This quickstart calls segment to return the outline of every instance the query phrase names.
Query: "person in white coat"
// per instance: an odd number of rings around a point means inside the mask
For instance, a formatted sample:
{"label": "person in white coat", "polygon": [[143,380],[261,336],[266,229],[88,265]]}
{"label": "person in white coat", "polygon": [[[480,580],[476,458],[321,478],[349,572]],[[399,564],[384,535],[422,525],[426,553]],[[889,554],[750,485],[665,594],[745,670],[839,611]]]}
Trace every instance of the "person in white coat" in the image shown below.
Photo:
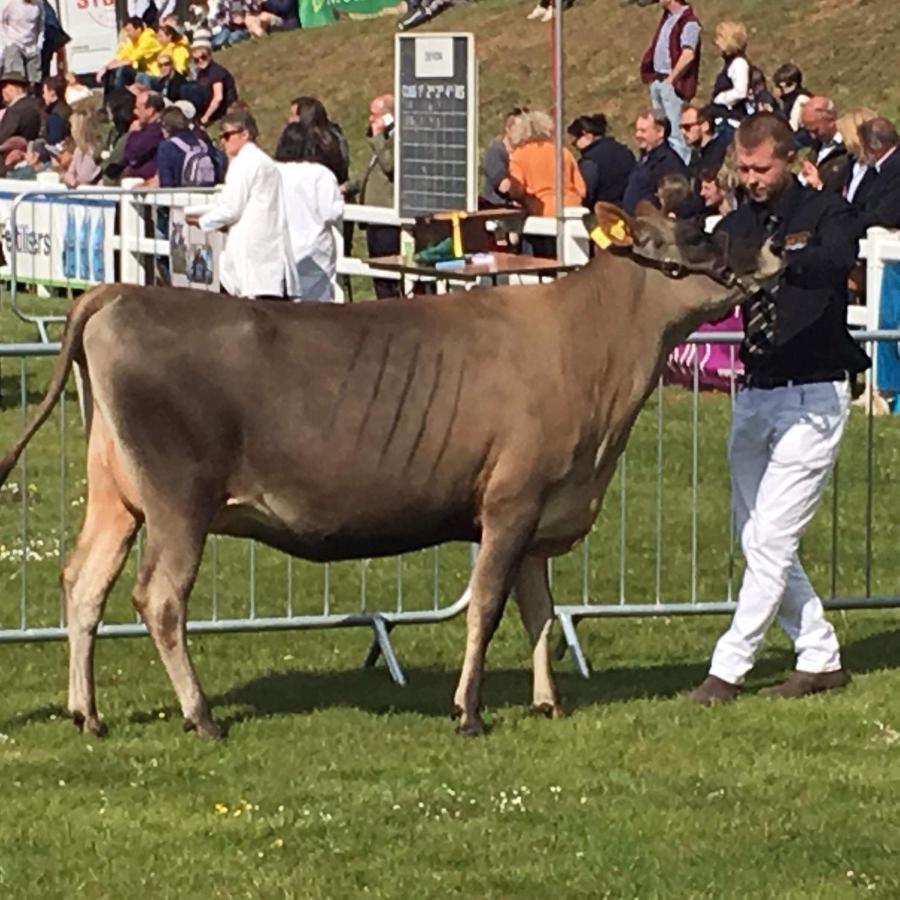
{"label": "person in white coat", "polygon": [[337,251],[334,231],[340,224],[344,210],[344,202],[335,175],[324,163],[323,143],[319,139],[317,128],[298,123],[288,124],[281,135],[275,155],[283,186],[292,251],[299,278],[299,295],[300,300],[335,301]]}
{"label": "person in white coat", "polygon": [[299,283],[290,244],[281,177],[273,160],[254,143],[259,131],[252,115],[242,110],[227,114],[222,120],[221,140],[229,161],[224,187],[216,197],[213,206],[199,217],[188,217],[188,221],[197,224],[205,231],[228,229],[220,264],[220,283],[229,294],[253,298],[290,298],[298,295]]}

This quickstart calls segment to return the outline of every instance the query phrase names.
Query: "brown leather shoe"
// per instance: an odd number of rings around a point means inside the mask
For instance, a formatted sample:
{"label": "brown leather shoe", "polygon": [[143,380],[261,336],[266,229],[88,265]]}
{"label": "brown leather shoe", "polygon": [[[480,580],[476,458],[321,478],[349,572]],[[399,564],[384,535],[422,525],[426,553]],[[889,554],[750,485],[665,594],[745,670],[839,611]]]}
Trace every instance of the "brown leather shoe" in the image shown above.
{"label": "brown leather shoe", "polygon": [[689,694],[689,700],[695,704],[709,707],[728,704],[736,699],[740,691],[739,687],[713,675],[709,675],[702,683]]}
{"label": "brown leather shoe", "polygon": [[794,699],[813,694],[845,687],[851,680],[849,673],[842,669],[837,671],[818,673],[809,673],[795,670],[784,682],[761,690],[759,695],[789,699]]}

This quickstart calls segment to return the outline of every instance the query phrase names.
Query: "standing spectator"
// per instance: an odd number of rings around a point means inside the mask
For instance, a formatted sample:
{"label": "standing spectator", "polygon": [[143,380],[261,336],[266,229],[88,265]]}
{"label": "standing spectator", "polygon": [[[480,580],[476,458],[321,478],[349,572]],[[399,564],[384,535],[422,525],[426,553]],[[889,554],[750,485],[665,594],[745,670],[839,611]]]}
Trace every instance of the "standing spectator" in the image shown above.
{"label": "standing spectator", "polygon": [[692,101],[697,92],[701,54],[701,25],[690,5],[674,0],[659,0],[663,13],[652,41],[641,60],[641,79],[650,86],[651,107],[664,113],[670,124],[669,133],[672,146],[686,163],[689,151],[680,133],[680,119],[683,104]]}
{"label": "standing spectator", "polygon": [[509,196],[499,192],[499,186],[508,178],[509,172],[510,135],[513,131],[515,120],[528,112],[527,108],[514,107],[504,118],[503,132],[500,137],[493,142],[486,148],[483,160],[484,181],[479,205],[484,208],[503,208],[512,205]]}
{"label": "standing spectator", "polygon": [[585,205],[592,210],[596,203],[602,201],[621,205],[630,174],[635,165],[635,158],[631,150],[607,134],[607,120],[605,114],[600,114],[580,116],[569,125],[568,133],[573,139],[573,146],[580,151],[579,169],[586,185]]}
{"label": "standing spectator", "polygon": [[125,169],[122,176],[140,178],[147,182],[154,180],[157,173],[156,159],[158,150],[163,138],[160,122],[160,115],[165,107],[164,99],[157,93],[148,91],[139,94],[135,101],[134,110],[134,123],[125,143],[124,154]]}
{"label": "standing spectator", "polygon": [[837,121],[838,130],[844,139],[850,158],[847,180],[843,190],[844,198],[858,209],[863,209],[877,179],[877,173],[863,149],[859,132],[860,125],[879,116],[877,112],[867,108],[858,108],[843,114]]}
{"label": "standing spectator", "polygon": [[124,39],[113,58],[97,71],[96,76],[97,83],[103,85],[105,94],[117,87],[123,87],[133,83],[138,73],[145,73],[152,76],[159,75],[157,60],[161,48],[155,31],[137,17],[130,17],[123,27]]}
{"label": "standing spectator", "polygon": [[101,150],[101,139],[97,114],[91,109],[83,106],[73,111],[70,122],[72,138],[75,145],[72,160],[62,180],[69,187],[94,184],[100,177],[101,169],[98,163]]}
{"label": "standing spectator", "polygon": [[723,164],[731,143],[730,136],[726,133],[715,135],[715,109],[711,106],[700,108],[690,105],[685,107],[682,116],[681,128],[683,136],[691,151],[690,159],[688,165],[689,174],[696,184],[701,172],[717,171]]}
{"label": "standing spectator", "polygon": [[638,203],[642,199],[657,204],[656,192],[660,179],[667,174],[688,175],[688,170],[681,157],[672,148],[667,141],[670,124],[665,114],[657,110],[648,110],[637,117],[635,125],[635,140],[641,154],[637,164],[630,174],[623,201],[623,208],[628,214],[633,214]]}
{"label": "standing spectator", "polygon": [[865,201],[860,217],[861,226],[865,229],[876,226],[887,228],[900,228],[900,153],[897,127],[886,118],[878,117],[862,123],[859,128],[859,135],[864,156],[878,174]]}
{"label": "standing spectator", "polygon": [[657,186],[656,193],[657,205],[664,216],[674,219],[678,217],[680,208],[692,197],[691,183],[685,175],[671,173],[663,175]]}
{"label": "standing spectator", "polygon": [[[540,0],[537,4],[526,17],[528,20],[537,20],[542,23],[548,23],[552,21],[554,17],[555,5],[555,0]],[[575,0],[564,0],[563,7],[564,11],[570,8],[574,5]]]}
{"label": "standing spectator", "polygon": [[[530,111],[516,119],[509,137],[511,149],[508,178],[502,182],[499,189],[523,205],[528,214],[534,216],[557,216],[556,177],[556,151],[552,118],[544,111]],[[586,187],[574,156],[567,148],[563,148],[563,208],[583,206]],[[526,240],[533,255],[549,258],[556,258],[557,245],[556,236],[529,236]]]}
{"label": "standing spectator", "polygon": [[[711,233],[715,227],[725,216],[734,211],[737,207],[736,185],[730,173],[724,167],[715,171],[701,172],[699,178],[699,193],[705,208],[703,219],[704,230]],[[739,326],[736,330],[740,330],[740,322]]]}
{"label": "standing spectator", "polygon": [[[369,114],[368,138],[371,154],[359,191],[359,202],[368,205],[394,208],[394,117],[394,97],[388,93],[374,97],[370,105]],[[396,226],[367,224],[366,235],[368,255],[373,257],[397,254],[400,248],[400,229]],[[373,283],[377,298],[382,299],[400,295],[400,281],[376,278]]]}
{"label": "standing spectator", "polygon": [[45,136],[47,143],[52,145],[57,144],[69,134],[69,122],[71,110],[65,99],[66,79],[58,75],[45,78],[42,85],[42,97],[46,114],[45,125]]}
{"label": "standing spectator", "polygon": [[835,107],[831,100],[823,96],[814,96],[804,105],[800,121],[813,140],[811,147],[811,158],[803,161],[801,165],[801,175],[809,186],[819,189],[825,189],[834,193],[842,194],[846,183],[850,164],[850,158],[842,136],[838,130]]}
{"label": "standing spectator", "polygon": [[195,39],[191,47],[191,56],[196,69],[195,81],[204,96],[199,104],[194,96],[185,96],[201,111],[199,124],[205,128],[223,118],[238,98],[235,81],[230,71],[213,60],[210,42],[206,38]]}
{"label": "standing spectator", "polygon": [[0,175],[5,171],[6,167],[21,161],[28,142],[40,137],[42,121],[40,105],[36,97],[29,93],[29,80],[22,70],[4,70],[0,76],[0,92],[5,108],[0,125]]}
{"label": "standing spectator", "polygon": [[297,295],[298,281],[292,254],[285,212],[284,192],[277,166],[255,143],[258,133],[255,120],[249,112],[238,110],[226,114],[222,121],[221,139],[230,162],[222,191],[214,197],[214,205],[200,217],[188,216],[186,221],[200,226],[204,231],[228,229],[221,261],[220,283],[229,294],[260,299],[279,299]]}
{"label": "standing spectator", "polygon": [[719,115],[734,126],[749,113],[748,105],[751,100],[751,90],[750,81],[751,67],[746,56],[748,37],[746,26],[742,22],[725,21],[718,24],[715,34],[715,44],[722,54],[723,66],[715,81],[712,103]]}
{"label": "standing spectator", "polygon": [[209,187],[221,181],[222,169],[218,155],[208,143],[192,128],[189,119],[179,107],[173,105],[165,109],[160,116],[160,125],[163,137],[157,152],[157,175],[159,187],[164,188],[191,186],[196,187]]}
{"label": "standing spectator", "polygon": [[24,71],[29,84],[37,84],[41,79],[41,50],[44,34],[44,13],[42,0],[5,0],[0,15],[0,45],[3,49],[2,62],[2,70],[12,69]]}
{"label": "standing spectator", "polygon": [[299,123],[312,133],[320,146],[319,154],[325,165],[334,173],[339,185],[344,185],[348,181],[350,156],[349,145],[339,125],[330,120],[326,109],[318,98],[307,96],[299,96],[290,103],[288,123]]}
{"label": "standing spectator", "polygon": [[869,360],[847,330],[847,280],[858,253],[853,211],[841,197],[804,188],[790,173],[794,155],[794,134],[782,117],[764,113],[745,119],[737,129],[735,143],[739,176],[751,200],[721,222],[716,234],[761,245],[767,236],[782,246],[785,268],[773,293],[758,292],[743,302],[745,336],[740,350],[746,376],[734,403],[729,449],[735,521],[746,563],[732,623],[716,644],[707,679],[690,695],[693,702],[710,707],[734,701],[770,626],[776,617],[794,644],[797,665],[787,680],[766,693],[787,699],[839,688],[850,680],[843,668],[838,640],[798,556],[800,537],[814,515],[831,474],[848,417],[850,400],[848,375],[868,368]]}
{"label": "standing spectator", "polygon": [[780,100],[780,112],[789,123],[795,133],[802,129],[801,118],[803,107],[810,98],[810,94],[803,84],[803,76],[801,71],[795,64],[787,63],[777,68],[773,74],[773,83]]}
{"label": "standing spectator", "polygon": [[41,50],[41,77],[45,79],[49,76],[53,58],[57,56],[57,72],[63,72],[65,59],[62,53],[63,49],[71,40],[70,36],[62,28],[58,14],[52,3],[47,0],[41,0],[43,12],[43,36]]}
{"label": "standing spectator", "polygon": [[322,145],[316,130],[299,123],[291,123],[283,130],[275,155],[283,187],[292,251],[299,279],[298,295],[301,300],[330,301],[335,300],[335,287],[337,256],[334,228],[339,227],[343,214],[344,204],[337,180],[322,151]]}

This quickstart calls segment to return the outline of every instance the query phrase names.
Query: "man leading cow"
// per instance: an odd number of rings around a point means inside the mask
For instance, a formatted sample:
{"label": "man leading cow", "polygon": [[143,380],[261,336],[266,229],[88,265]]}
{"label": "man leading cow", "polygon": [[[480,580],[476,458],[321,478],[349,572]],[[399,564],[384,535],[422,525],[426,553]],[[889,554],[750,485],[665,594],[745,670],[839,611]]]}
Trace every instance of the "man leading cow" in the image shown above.
{"label": "man leading cow", "polygon": [[716,645],[707,679],[690,695],[696,704],[717,705],[735,700],[769,626],[776,618],[794,643],[797,667],[787,680],[768,692],[786,699],[842,687],[850,680],[842,666],[838,641],[798,557],[799,537],[814,515],[831,472],[848,417],[851,376],[866,369],[870,361],[846,329],[847,281],[857,255],[857,229],[853,209],[838,195],[803,187],[789,170],[794,158],[794,136],[787,123],[774,114],[762,113],[743,121],[736,132],[735,145],[739,178],[750,201],[723,220],[717,231],[730,238],[760,242],[769,235],[782,247],[786,266],[774,295],[759,295],[743,304],[745,382],[736,399],[729,445],[734,513],[747,565],[732,624]]}

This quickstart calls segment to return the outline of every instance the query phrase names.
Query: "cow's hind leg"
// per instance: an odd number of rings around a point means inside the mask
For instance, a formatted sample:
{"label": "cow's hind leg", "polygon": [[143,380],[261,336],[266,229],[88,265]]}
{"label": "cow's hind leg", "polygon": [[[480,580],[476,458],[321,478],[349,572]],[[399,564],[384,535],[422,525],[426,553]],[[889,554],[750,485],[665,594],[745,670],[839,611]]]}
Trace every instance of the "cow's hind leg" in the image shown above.
{"label": "cow's hind leg", "polygon": [[104,731],[97,713],[94,684],[93,655],[97,628],[102,617],[107,595],[123,566],[140,524],[134,514],[127,508],[109,471],[96,455],[89,457],[89,485],[85,520],[74,547],[63,568],[62,579],[65,598],[69,649],[69,681],[68,710],[77,727],[97,735]]}
{"label": "cow's hind leg", "polygon": [[514,583],[514,594],[524,626],[529,636],[533,650],[533,688],[532,711],[551,718],[562,718],[563,712],[551,665],[551,633],[554,622],[553,603],[549,587],[547,559],[526,555],[521,564]]}
{"label": "cow's hind leg", "polygon": [[453,715],[459,718],[458,733],[465,736],[479,736],[486,730],[481,714],[481,691],[487,647],[499,623],[523,550],[531,536],[537,517],[537,510],[518,505],[513,509],[494,510],[485,516],[480,550],[469,584],[470,600],[467,612],[467,633],[465,654],[460,678],[454,698]]}
{"label": "cow's hind leg", "polygon": [[176,694],[183,714],[185,730],[195,730],[203,736],[216,739],[222,735],[213,719],[188,653],[186,631],[187,599],[195,579],[203,548],[203,534],[187,534],[176,526],[154,524],[148,515],[148,535],[147,546],[133,596],[133,602],[153,639]]}

